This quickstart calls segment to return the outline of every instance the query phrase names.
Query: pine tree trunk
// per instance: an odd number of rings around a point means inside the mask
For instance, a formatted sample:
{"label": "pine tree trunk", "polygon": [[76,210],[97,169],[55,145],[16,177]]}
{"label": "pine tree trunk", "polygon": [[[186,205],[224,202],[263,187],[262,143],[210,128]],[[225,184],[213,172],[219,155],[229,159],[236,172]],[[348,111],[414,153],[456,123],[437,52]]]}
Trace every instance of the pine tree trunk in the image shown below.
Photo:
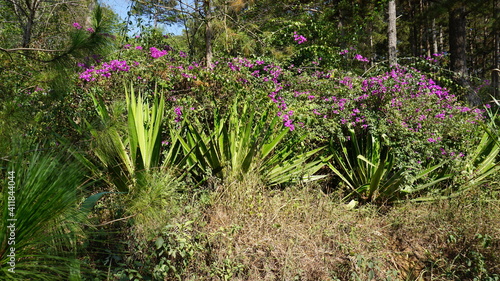
{"label": "pine tree trunk", "polygon": [[388,45],[389,66],[393,66],[397,65],[397,45],[396,22],[396,5],[395,0],[391,0],[389,1],[388,12],[389,21],[388,26]]}
{"label": "pine tree trunk", "polygon": [[410,48],[412,56],[416,57],[418,56],[417,52],[418,32],[415,15],[416,13],[415,6],[412,1],[409,1],[410,18],[412,19],[412,23],[410,27],[410,33],[409,40]]}
{"label": "pine tree trunk", "polygon": [[461,5],[456,5],[449,9],[449,41],[451,57],[450,62],[451,71],[455,72],[456,75],[455,80],[458,84],[465,88],[467,92],[466,97],[469,103],[470,104],[475,106],[481,104],[481,100],[477,93],[472,89],[468,80],[467,55],[467,46],[466,42],[467,32],[467,22],[466,18],[467,12],[465,7]]}
{"label": "pine tree trunk", "polygon": [[205,58],[206,66],[211,68],[213,55],[212,48],[213,31],[211,25],[212,18],[211,9],[211,0],[204,0],[205,22],[206,20],[205,31]]}
{"label": "pine tree trunk", "polygon": [[436,25],[436,21],[434,18],[432,21],[432,37],[433,49],[433,53],[436,54],[439,52],[438,48],[437,31]]}
{"label": "pine tree trunk", "polygon": [[466,48],[466,13],[464,7],[453,7],[449,12],[449,41],[451,56],[451,70],[458,74],[461,77],[467,77],[468,75],[466,60],[467,59]]}

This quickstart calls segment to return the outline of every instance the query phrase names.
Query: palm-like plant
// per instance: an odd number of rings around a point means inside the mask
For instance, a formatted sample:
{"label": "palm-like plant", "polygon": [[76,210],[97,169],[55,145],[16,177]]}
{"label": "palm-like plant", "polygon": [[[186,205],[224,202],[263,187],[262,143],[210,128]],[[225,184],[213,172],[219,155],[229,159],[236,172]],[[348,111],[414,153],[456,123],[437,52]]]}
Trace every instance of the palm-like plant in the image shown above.
{"label": "palm-like plant", "polygon": [[216,109],[215,111],[212,130],[206,130],[209,126],[202,124],[197,118],[193,123],[184,125],[185,138],[180,138],[189,165],[198,167],[199,176],[209,173],[223,179],[240,179],[245,175],[251,172],[257,172],[268,185],[276,185],[288,182],[314,180],[322,177],[312,175],[324,165],[321,160],[311,160],[312,156],[324,148],[320,148],[304,153],[294,154],[294,146],[305,138],[294,139],[290,138],[289,129],[281,124],[278,116],[272,116],[271,110],[264,110],[260,116],[251,102],[242,102],[236,97],[227,115],[223,115]]}
{"label": "palm-like plant", "polygon": [[468,156],[468,162],[461,173],[465,175],[466,184],[454,194],[458,194],[481,185],[488,181],[492,175],[497,175],[500,170],[500,162],[498,158],[500,154],[500,138],[499,129],[497,123],[499,119],[497,113],[490,113],[490,122],[483,125],[484,132],[480,142],[475,151]]}
{"label": "palm-like plant", "polygon": [[132,86],[130,92],[126,91],[126,97],[128,113],[128,134],[130,149],[130,156],[136,170],[148,170],[154,167],[158,167],[160,162],[161,132],[161,127],[164,114],[165,102],[163,96],[159,98],[155,97],[151,106],[143,98],[141,94],[137,94],[137,99]]}
{"label": "palm-like plant", "polygon": [[[127,125],[124,131],[112,123],[113,112],[105,105],[103,99],[97,96],[92,96],[100,121],[102,129],[96,127],[87,122],[87,127],[92,135],[94,140],[92,149],[94,154],[100,163],[95,165],[80,154],[79,159],[89,168],[99,175],[99,165],[104,168],[105,178],[121,192],[126,192],[140,180],[142,173],[160,166],[161,150],[161,129],[164,113],[164,96],[154,96],[151,106],[140,93],[136,95],[132,86],[130,91],[126,91],[127,115]],[[175,162],[180,156],[172,154],[169,160]]]}
{"label": "palm-like plant", "polygon": [[438,199],[445,199],[459,196],[466,192],[482,186],[490,181],[492,177],[497,176],[500,171],[500,163],[499,159],[500,151],[500,136],[497,124],[498,120],[498,114],[490,112],[489,118],[490,122],[483,124],[483,129],[484,131],[481,139],[475,150],[467,156],[466,163],[458,175],[461,179],[459,186],[453,189],[446,190],[438,196],[430,197],[421,197],[414,200],[416,201],[428,201]]}
{"label": "palm-like plant", "polygon": [[468,176],[468,181],[466,185],[468,187],[472,187],[477,186],[485,182],[489,176],[496,174],[500,169],[500,163],[497,158],[500,152],[500,139],[497,135],[496,137],[491,135],[487,132],[485,132],[482,138],[480,143],[476,149],[473,153],[469,162],[466,166],[464,171]]}
{"label": "palm-like plant", "polygon": [[[2,280],[80,280],[80,264],[76,257],[78,245],[78,239],[83,233],[79,226],[85,216],[78,208],[78,192],[85,179],[83,169],[67,158],[58,153],[35,150],[34,152],[20,154],[9,159],[9,163],[5,171],[0,171],[2,176],[2,218],[0,222],[0,261],[3,265],[0,274]],[[12,251],[15,253],[15,268],[13,273],[8,265]],[[7,230],[7,226],[12,223],[16,226],[13,234]],[[7,191],[7,186],[14,186],[10,195]],[[11,206],[15,201],[15,208]]]}
{"label": "palm-like plant", "polygon": [[[364,136],[358,136],[353,129],[348,129],[350,141],[339,141],[341,146],[339,150],[331,150],[333,163],[328,161],[327,165],[352,191],[345,199],[350,198],[354,196],[363,202],[371,202],[379,204],[389,203],[400,199],[409,194],[419,192],[451,177],[449,174],[433,173],[446,163],[441,163],[428,168],[413,175],[410,180],[411,185],[404,185],[406,181],[403,169],[395,169],[395,163],[396,159],[392,153],[390,145],[385,135],[376,138],[372,134],[368,133]],[[426,183],[420,184],[416,182],[421,179],[433,174],[434,177]]]}

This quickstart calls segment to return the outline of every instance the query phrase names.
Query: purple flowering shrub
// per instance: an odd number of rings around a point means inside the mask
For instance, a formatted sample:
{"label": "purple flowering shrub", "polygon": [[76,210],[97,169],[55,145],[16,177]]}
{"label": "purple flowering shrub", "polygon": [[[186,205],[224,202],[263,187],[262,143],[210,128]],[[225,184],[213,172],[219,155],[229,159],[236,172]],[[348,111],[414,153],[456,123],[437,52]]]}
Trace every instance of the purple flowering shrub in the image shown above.
{"label": "purple flowering shrub", "polygon": [[[209,68],[195,62],[189,63],[180,52],[163,50],[155,47],[140,50],[126,45],[123,53],[134,60],[112,60],[88,67],[78,76],[85,85],[95,83],[100,88],[106,83],[117,92],[122,92],[123,81],[132,81],[151,93],[157,87],[167,94],[173,108],[172,120],[182,120],[181,113],[190,108],[204,112],[203,108],[216,106],[225,107],[236,95],[251,96],[256,103],[272,102],[276,108],[276,113],[290,130],[300,129],[312,133],[320,142],[342,134],[344,128],[351,127],[358,131],[369,130],[376,134],[386,133],[394,146],[400,147],[400,154],[419,163],[427,162],[435,158],[463,157],[474,144],[475,129],[482,120],[482,110],[465,107],[455,96],[415,69],[401,67],[372,77],[347,76],[341,71],[312,72],[304,68],[291,66],[287,68],[261,60],[251,60],[243,58],[234,58],[217,61]],[[352,59],[364,62],[365,58],[356,53]]]}
{"label": "purple flowering shrub", "polygon": [[[335,72],[303,74],[294,78],[296,82],[288,84],[297,86],[287,88],[285,97],[290,106],[296,113],[296,124],[311,132],[320,143],[331,138],[342,139],[346,128],[354,128],[357,133],[361,135],[368,131],[376,135],[387,135],[400,162],[399,166],[423,167],[432,162],[443,160],[460,160],[475,148],[479,137],[480,126],[483,121],[483,110],[466,106],[454,95],[415,69],[399,67],[388,72],[370,77],[348,76],[344,77]],[[454,161],[458,166],[460,161]]]}
{"label": "purple flowering shrub", "polygon": [[[316,147],[327,143],[333,139],[343,138],[346,128],[353,128],[360,136],[369,131],[376,136],[386,134],[398,159],[397,166],[421,168],[436,161],[451,160],[457,165],[476,145],[479,137],[477,131],[483,119],[481,109],[466,107],[455,95],[415,69],[402,67],[365,77],[337,69],[322,71],[323,58],[317,56],[310,65],[286,66],[259,59],[233,58],[214,60],[213,66],[207,67],[201,63],[189,61],[186,54],[169,46],[161,44],[153,45],[149,39],[140,37],[124,45],[119,56],[97,62],[93,65],[84,65],[79,75],[80,81],[85,89],[105,89],[112,93],[123,93],[123,84],[132,82],[137,89],[146,93],[161,92],[165,95],[169,108],[166,114],[172,124],[178,124],[190,114],[196,114],[199,119],[210,124],[213,117],[210,109],[217,107],[222,114],[235,97],[242,96],[254,102],[257,109],[270,103],[274,105],[275,113],[289,130],[309,134],[308,144]],[[334,55],[360,70],[370,62],[351,48],[337,51]],[[304,41],[298,31],[293,38],[303,50],[307,50],[309,41]]]}
{"label": "purple flowering shrub", "polygon": [[112,60],[108,62],[104,62],[97,66],[91,66],[87,68],[82,65],[82,67],[86,69],[80,73],[79,78],[83,80],[88,82],[95,81],[101,77],[109,78],[111,75],[123,72],[128,72],[132,67],[140,65],[138,62],[134,62],[132,65],[128,65],[127,61],[121,60]]}
{"label": "purple flowering shrub", "polygon": [[236,95],[253,96],[256,103],[265,103],[272,101],[276,106],[279,115],[286,126],[293,130],[292,116],[293,112],[287,109],[287,105],[278,94],[282,86],[278,79],[282,72],[281,67],[261,60],[250,60],[242,58],[235,58],[216,61],[208,68],[197,62],[188,62],[185,53],[168,48],[161,49],[154,47],[147,49],[134,47],[132,43],[124,46],[121,60],[99,61],[94,65],[80,64],[82,70],[79,74],[80,83],[85,91],[96,90],[100,92],[107,92],[108,96],[119,97],[123,92],[124,83],[134,83],[137,89],[147,92],[161,91],[167,95],[167,99],[175,109],[173,119],[178,121],[182,119],[180,112],[187,112],[181,108],[201,109],[200,112],[207,113],[203,108],[215,106],[219,106],[223,112],[225,107]]}
{"label": "purple flowering shrub", "polygon": [[161,86],[165,83],[165,79],[162,80],[165,68],[177,59],[181,59],[179,52],[175,53],[173,49],[164,42],[160,42],[156,47],[147,45],[151,44],[151,40],[140,36],[123,45],[121,49],[107,59],[103,59],[95,60],[91,62],[87,61],[79,63],[80,71],[78,75],[81,87],[83,90],[99,89],[99,91],[104,91],[113,96],[119,96],[123,95],[123,83],[127,82],[136,84],[138,89],[147,91],[151,91],[158,82],[162,82]]}

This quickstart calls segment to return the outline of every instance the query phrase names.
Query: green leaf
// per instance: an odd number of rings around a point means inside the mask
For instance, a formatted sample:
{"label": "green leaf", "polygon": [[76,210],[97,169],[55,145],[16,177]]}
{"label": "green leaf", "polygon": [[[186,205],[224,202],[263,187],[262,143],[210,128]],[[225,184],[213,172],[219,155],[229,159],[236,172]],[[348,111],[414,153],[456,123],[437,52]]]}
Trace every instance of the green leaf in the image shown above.
{"label": "green leaf", "polygon": [[125,193],[123,192],[99,192],[101,193],[94,194],[85,199],[81,206],[80,205],[80,210],[86,214],[88,214],[102,197],[107,194],[121,193]]}
{"label": "green leaf", "polygon": [[155,242],[156,248],[158,251],[164,244],[164,240],[161,236],[157,238]]}

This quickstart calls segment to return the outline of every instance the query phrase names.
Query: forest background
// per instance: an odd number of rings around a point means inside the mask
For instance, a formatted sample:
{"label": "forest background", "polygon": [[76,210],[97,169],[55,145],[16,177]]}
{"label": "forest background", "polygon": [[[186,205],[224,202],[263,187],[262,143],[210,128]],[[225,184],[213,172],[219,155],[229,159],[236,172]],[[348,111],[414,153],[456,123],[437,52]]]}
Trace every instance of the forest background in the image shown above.
{"label": "forest background", "polygon": [[[361,1],[254,0],[130,1],[128,15],[121,19],[109,6],[95,1],[0,0],[0,169],[1,189],[0,276],[7,280],[500,280],[499,127],[500,1],[400,0]],[[168,34],[162,26],[179,25],[184,29],[180,35]]]}

